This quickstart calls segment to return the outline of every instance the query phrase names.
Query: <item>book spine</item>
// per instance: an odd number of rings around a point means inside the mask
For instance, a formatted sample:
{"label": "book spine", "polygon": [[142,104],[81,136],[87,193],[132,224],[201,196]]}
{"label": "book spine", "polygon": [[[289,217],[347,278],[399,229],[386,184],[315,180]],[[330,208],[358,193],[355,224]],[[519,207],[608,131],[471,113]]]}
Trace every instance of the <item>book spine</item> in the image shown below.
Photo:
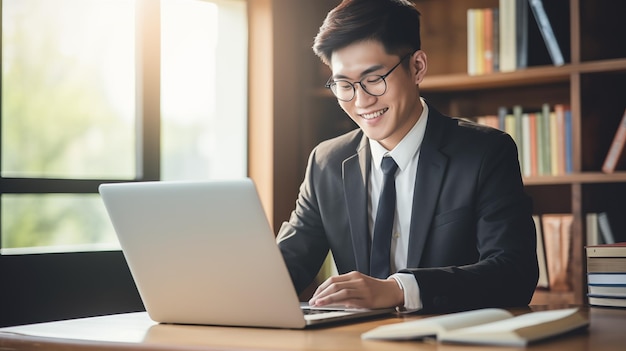
{"label": "book spine", "polygon": [[573,173],[573,150],[572,119],[571,110],[567,107],[564,114],[565,116],[565,127],[564,125],[565,133],[564,131],[565,139],[565,173]]}
{"label": "book spine", "polygon": [[626,273],[597,273],[591,272],[587,274],[588,284],[626,284]]}
{"label": "book spine", "polygon": [[469,75],[476,75],[476,64],[475,60],[476,56],[475,49],[476,51],[476,35],[474,22],[475,18],[474,13],[477,10],[471,8],[467,10],[467,70]]}
{"label": "book spine", "polygon": [[483,73],[493,73],[493,14],[491,8],[486,8],[481,10],[483,25]]}
{"label": "book spine", "polygon": [[515,9],[516,25],[515,29],[516,33],[516,68],[526,68],[528,65],[528,0],[514,0],[515,4]]}
{"label": "book spine", "polygon": [[559,159],[558,161],[559,154],[558,131],[558,126],[556,113],[552,110],[549,115],[550,125],[550,154],[551,152],[550,158],[551,162],[550,163],[550,175],[558,175],[558,167]]}
{"label": "book spine", "polygon": [[600,212],[597,217],[598,221],[598,224],[603,240],[605,244],[611,244],[615,243],[615,242],[611,226],[609,220],[607,212]]}
{"label": "book spine", "polygon": [[[586,245],[591,246],[598,245],[603,243],[600,237],[600,234],[598,226],[597,213],[591,212],[586,214]],[[587,254],[588,256],[590,251],[587,247]]]}
{"label": "book spine", "polygon": [[565,128],[565,106],[562,104],[557,104],[554,106],[554,110],[556,121],[556,143],[557,147],[556,156],[557,174],[561,175],[566,173],[566,168],[565,161],[566,157]]}
{"label": "book spine", "polygon": [[476,74],[481,75],[485,73],[484,58],[484,26],[484,19],[483,21],[484,14],[482,9],[475,9],[474,14],[474,19],[475,45],[475,54]]}
{"label": "book spine", "polygon": [[516,67],[516,31],[515,33],[516,24],[515,7],[513,1],[509,0],[499,0],[499,8],[500,18],[499,22],[500,48],[500,72],[508,72],[515,71]]}
{"label": "book spine", "polygon": [[492,28],[493,32],[492,39],[493,44],[492,45],[492,51],[493,71],[496,72],[500,71],[500,38],[499,29],[500,31],[500,22],[499,24],[500,17],[499,10],[496,6],[496,8],[492,8]]}
{"label": "book spine", "polygon": [[541,120],[541,124],[540,128],[542,129],[541,138],[542,168],[542,175],[551,175],[551,153],[550,134],[551,136],[550,127],[550,108],[549,104],[542,104]]}
{"label": "book spine", "polygon": [[586,259],[588,273],[626,273],[626,257],[595,257],[591,256]]}
{"label": "book spine", "polygon": [[614,245],[608,244],[589,245],[585,248],[586,250],[586,256],[589,258],[613,258],[617,257],[626,258],[626,243],[622,243],[612,244]]}
{"label": "book spine", "polygon": [[626,307],[626,297],[611,297],[603,296],[589,295],[589,303],[591,306],[614,307]]}
{"label": "book spine", "polygon": [[531,169],[530,172],[532,176],[538,175],[538,159],[537,136],[537,121],[535,113],[529,113],[529,131],[530,135],[529,137],[530,149],[529,147]]}
{"label": "book spine", "polygon": [[500,130],[505,131],[505,123],[507,112],[507,108],[503,106],[500,106],[498,109],[498,125]]}
{"label": "book spine", "polygon": [[551,58],[554,65],[559,66],[564,64],[563,56],[544,8],[543,5],[542,0],[530,0],[531,8]]}
{"label": "book spine", "polygon": [[602,166],[602,171],[606,173],[613,173],[624,147],[626,140],[626,109],[621,120],[614,137],[611,145]]}
{"label": "book spine", "polygon": [[545,160],[544,149],[545,149],[544,142],[544,138],[545,130],[543,124],[543,119],[544,119],[542,110],[535,113],[536,119],[536,132],[537,154],[537,169],[538,175],[545,175],[545,163],[544,158]]}
{"label": "book spine", "polygon": [[518,137],[519,134],[517,126],[517,122],[515,116],[512,112],[507,112],[505,119],[505,127],[504,131],[511,136],[515,143],[517,148],[518,154],[518,161],[521,167],[522,163],[521,154],[521,141]]}

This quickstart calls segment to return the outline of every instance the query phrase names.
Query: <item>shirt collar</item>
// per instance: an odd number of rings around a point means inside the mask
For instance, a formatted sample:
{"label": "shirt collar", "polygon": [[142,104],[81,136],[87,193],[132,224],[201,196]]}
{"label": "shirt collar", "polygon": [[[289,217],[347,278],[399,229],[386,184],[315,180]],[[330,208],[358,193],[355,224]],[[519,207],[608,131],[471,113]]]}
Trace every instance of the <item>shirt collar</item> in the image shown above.
{"label": "shirt collar", "polygon": [[393,150],[388,151],[375,140],[369,139],[370,148],[372,156],[372,161],[376,169],[380,169],[382,158],[387,155],[391,156],[397,164],[401,171],[407,168],[412,158],[418,151],[421,145],[425,132],[429,110],[427,104],[420,98],[423,110],[418,120],[412,128]]}

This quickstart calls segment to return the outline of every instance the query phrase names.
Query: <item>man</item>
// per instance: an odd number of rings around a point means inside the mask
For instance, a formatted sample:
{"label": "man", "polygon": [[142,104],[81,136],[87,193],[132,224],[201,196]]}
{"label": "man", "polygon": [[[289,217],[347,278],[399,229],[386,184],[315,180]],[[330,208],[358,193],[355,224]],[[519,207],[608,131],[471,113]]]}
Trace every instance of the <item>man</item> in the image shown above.
{"label": "man", "polygon": [[[281,226],[277,240],[295,286],[299,293],[311,283],[330,249],[340,274],[328,279],[318,287],[309,302],[314,307],[339,304],[351,307],[372,308],[396,307],[407,311],[439,312],[496,306],[500,307],[528,305],[538,278],[535,231],[530,198],[524,193],[516,147],[511,137],[500,131],[442,115],[420,97],[419,86],[427,71],[427,56],[421,49],[418,11],[408,0],[345,0],[328,14],[315,39],[313,50],[333,71],[327,85],[333,92],[341,107],[360,128],[341,136],[321,143],[311,153],[296,205],[290,219]],[[391,169],[387,178],[380,167]]]}

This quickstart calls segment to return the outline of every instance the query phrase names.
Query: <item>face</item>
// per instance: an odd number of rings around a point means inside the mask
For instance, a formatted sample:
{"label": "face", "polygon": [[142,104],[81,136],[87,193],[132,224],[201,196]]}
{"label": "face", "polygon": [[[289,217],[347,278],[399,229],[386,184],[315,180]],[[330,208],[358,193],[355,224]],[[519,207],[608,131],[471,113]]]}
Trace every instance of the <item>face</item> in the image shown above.
{"label": "face", "polygon": [[[359,84],[355,84],[356,90],[355,97],[350,101],[339,101],[340,106],[363,131],[367,137],[377,141],[388,150],[392,150],[412,128],[419,118],[422,112],[418,84],[422,81],[426,71],[426,55],[420,50],[405,58],[410,62],[408,70],[404,64],[400,65],[389,75],[385,79],[387,86],[386,92],[380,96],[372,96],[365,92]],[[333,52],[330,63],[334,80],[346,80],[353,83],[359,81],[365,76],[373,74],[384,75],[400,61],[401,57],[386,53],[382,44],[376,41],[365,41],[356,43]]]}

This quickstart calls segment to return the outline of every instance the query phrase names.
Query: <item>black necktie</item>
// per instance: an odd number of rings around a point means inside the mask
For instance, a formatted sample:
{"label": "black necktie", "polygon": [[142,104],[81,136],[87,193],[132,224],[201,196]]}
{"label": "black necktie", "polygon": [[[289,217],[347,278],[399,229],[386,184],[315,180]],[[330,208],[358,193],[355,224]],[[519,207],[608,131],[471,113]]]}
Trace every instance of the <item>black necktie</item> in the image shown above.
{"label": "black necktie", "polygon": [[381,167],[384,175],[383,186],[379,200],[376,218],[374,226],[374,231],[371,250],[370,267],[370,276],[378,278],[388,278],[390,271],[390,257],[391,241],[396,203],[395,174],[398,167],[393,158],[387,156],[383,158]]}

